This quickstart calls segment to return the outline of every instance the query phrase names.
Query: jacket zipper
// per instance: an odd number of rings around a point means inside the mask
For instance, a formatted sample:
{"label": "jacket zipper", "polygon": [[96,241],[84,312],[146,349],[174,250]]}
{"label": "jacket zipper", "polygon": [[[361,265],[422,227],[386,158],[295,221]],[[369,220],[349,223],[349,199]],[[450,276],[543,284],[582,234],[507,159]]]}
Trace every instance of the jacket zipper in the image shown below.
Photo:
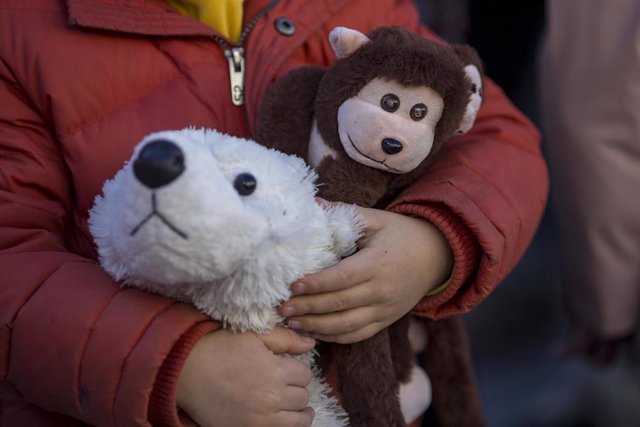
{"label": "jacket zipper", "polygon": [[232,103],[236,106],[244,106],[244,94],[245,62],[244,49],[243,44],[248,35],[260,19],[280,1],[278,0],[273,0],[260,10],[244,28],[237,43],[237,45],[233,46],[220,36],[215,35],[210,38],[224,49],[224,53],[229,65],[230,85]]}

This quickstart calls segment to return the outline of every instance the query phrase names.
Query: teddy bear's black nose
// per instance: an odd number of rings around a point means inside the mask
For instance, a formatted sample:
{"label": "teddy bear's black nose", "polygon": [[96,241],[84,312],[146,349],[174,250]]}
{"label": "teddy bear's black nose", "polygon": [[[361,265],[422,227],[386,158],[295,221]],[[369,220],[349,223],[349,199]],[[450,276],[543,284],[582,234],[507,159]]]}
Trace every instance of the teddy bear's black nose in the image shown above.
{"label": "teddy bear's black nose", "polygon": [[134,174],[139,181],[146,186],[152,189],[158,188],[168,184],[177,178],[185,169],[183,152],[177,145],[170,141],[159,139],[150,142],[143,148],[134,162],[133,167]]}
{"label": "teddy bear's black nose", "polygon": [[403,147],[402,143],[392,138],[386,138],[382,140],[382,148],[384,152],[391,155],[396,154],[402,151]]}

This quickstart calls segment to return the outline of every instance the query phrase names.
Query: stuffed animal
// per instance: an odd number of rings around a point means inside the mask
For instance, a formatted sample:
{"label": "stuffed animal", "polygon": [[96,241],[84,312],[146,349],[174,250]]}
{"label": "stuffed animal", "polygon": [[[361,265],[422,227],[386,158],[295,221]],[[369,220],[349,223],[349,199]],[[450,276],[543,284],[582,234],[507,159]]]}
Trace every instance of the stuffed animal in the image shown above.
{"label": "stuffed animal", "polygon": [[[89,225],[98,249],[100,263],[109,274],[128,285],[190,303],[234,331],[268,332],[283,321],[276,308],[291,295],[290,284],[304,275],[327,267],[353,252],[364,225],[353,205],[321,206],[316,202],[315,172],[301,159],[260,146],[253,141],[236,138],[210,130],[187,129],[182,131],[164,131],[147,136],[136,148],[132,158],[113,178],[104,184],[102,196],[98,196],[90,212]],[[347,425],[346,415],[330,392],[314,363],[314,351],[299,357],[313,368],[314,377],[309,387],[311,405],[316,412],[313,427],[338,427]]]}
{"label": "stuffed animal", "polygon": [[[320,196],[329,200],[347,202],[369,207],[383,207],[402,189],[426,171],[450,137],[466,132],[472,127],[482,101],[482,67],[476,52],[468,46],[448,45],[431,41],[398,27],[385,27],[375,30],[369,37],[355,30],[339,27],[330,32],[329,40],[338,59],[330,68],[306,67],[292,71],[274,84],[263,101],[256,139],[264,145],[304,157],[316,168],[320,177]],[[350,345],[332,345],[331,356],[337,359],[339,388],[344,406],[354,427],[401,427],[409,420],[403,416],[398,398],[399,383],[407,382],[411,376],[413,361],[407,334],[409,315],[369,339]],[[429,323],[430,337],[441,337],[453,346],[464,346],[459,319],[449,320],[458,325],[444,325],[444,321]],[[467,421],[462,416],[450,424],[458,427],[482,425],[481,416],[473,407]],[[445,348],[442,353],[461,355],[459,350],[437,342],[432,348]],[[469,374],[468,359],[459,359],[449,366],[459,369],[465,365]],[[436,360],[435,365],[442,369],[448,362]],[[456,335],[439,333],[438,326]]]}
{"label": "stuffed animal", "polygon": [[339,27],[330,32],[329,40],[339,60],[327,69],[313,66],[294,70],[275,83],[269,91],[261,107],[256,139],[263,145],[306,158],[318,172],[322,184],[319,196],[332,200],[348,201],[364,206],[374,206],[386,195],[394,193],[423,174],[450,137],[468,131],[472,126],[482,101],[482,76],[480,60],[472,47],[457,45],[449,46],[426,39],[399,27],[385,27],[375,30],[370,38],[357,31]]}

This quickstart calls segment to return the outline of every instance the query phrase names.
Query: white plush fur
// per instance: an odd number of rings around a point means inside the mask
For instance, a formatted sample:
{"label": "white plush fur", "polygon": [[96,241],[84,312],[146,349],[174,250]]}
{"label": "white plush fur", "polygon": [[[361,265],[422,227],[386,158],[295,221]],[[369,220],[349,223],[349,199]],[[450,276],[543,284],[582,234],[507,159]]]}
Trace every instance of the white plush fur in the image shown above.
{"label": "white plush fur", "polygon": [[[176,180],[153,191],[141,184],[134,175],[131,161],[111,180],[105,183],[102,196],[97,197],[89,219],[90,229],[95,239],[102,267],[115,278],[133,286],[191,303],[232,330],[265,333],[282,321],[275,308],[290,297],[290,284],[304,275],[328,267],[355,250],[355,243],[362,231],[363,223],[353,206],[345,205],[325,209],[314,201],[316,173],[299,158],[268,149],[252,141],[240,139],[209,130],[186,129],[182,131],[167,131],[149,135],[136,148],[132,159],[151,141],[161,139],[175,143],[184,152],[185,170]],[[346,415],[329,392],[313,363],[313,353],[301,356],[317,373],[310,387],[311,404],[317,412],[313,427],[346,426]],[[240,173],[251,173],[258,180],[254,194],[242,196],[234,189],[233,181]],[[180,233],[173,230],[157,217],[151,217],[132,237],[131,233],[151,212],[154,192],[158,210]]]}
{"label": "white plush fur", "polygon": [[317,124],[317,119],[314,118],[312,122],[307,158],[311,166],[318,167],[322,160],[328,157],[334,159],[338,159],[338,153],[326,144],[319,131]]}
{"label": "white plush fur", "polygon": [[406,383],[401,385],[399,392],[399,397],[401,405],[401,409],[406,423],[409,424],[415,420],[427,410],[431,403],[431,396],[432,392],[430,380],[425,371],[417,365],[414,365],[411,374],[410,380]]}

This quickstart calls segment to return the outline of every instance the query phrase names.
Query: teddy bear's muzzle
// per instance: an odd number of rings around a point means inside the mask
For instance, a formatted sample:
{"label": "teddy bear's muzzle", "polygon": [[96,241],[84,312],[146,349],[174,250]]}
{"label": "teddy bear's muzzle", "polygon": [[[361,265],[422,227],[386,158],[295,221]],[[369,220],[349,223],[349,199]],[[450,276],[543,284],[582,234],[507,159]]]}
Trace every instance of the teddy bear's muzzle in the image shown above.
{"label": "teddy bear's muzzle", "polygon": [[133,164],[133,171],[135,176],[142,184],[151,189],[156,189],[172,182],[182,174],[185,169],[184,154],[181,149],[174,143],[165,139],[151,140],[140,152]]}

